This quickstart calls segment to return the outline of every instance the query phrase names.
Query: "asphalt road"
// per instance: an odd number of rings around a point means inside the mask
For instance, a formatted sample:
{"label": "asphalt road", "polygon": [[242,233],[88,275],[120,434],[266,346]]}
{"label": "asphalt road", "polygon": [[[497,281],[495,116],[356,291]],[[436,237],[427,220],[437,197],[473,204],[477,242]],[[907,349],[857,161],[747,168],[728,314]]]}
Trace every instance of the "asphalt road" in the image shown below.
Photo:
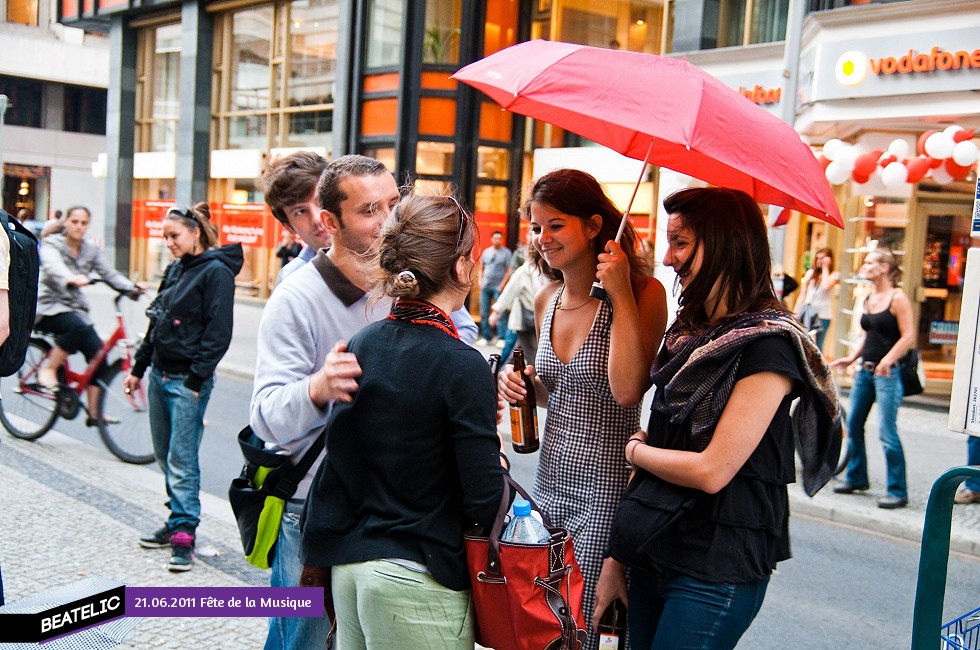
{"label": "asphalt road", "polygon": [[[764,607],[738,648],[753,649],[902,648],[909,647],[919,551],[918,545],[823,521],[795,516],[791,525],[794,559],[781,564],[771,581]],[[207,425],[201,450],[203,490],[224,497],[230,480],[239,474],[242,462],[236,439],[237,432],[247,423],[251,383],[234,377],[219,376],[207,413]],[[944,620],[950,620],[980,605],[980,559],[954,555],[950,560]],[[522,455],[510,453],[514,477],[530,490],[537,454]],[[86,429],[77,421],[70,423],[58,422],[59,429],[91,444],[102,446],[95,429]]]}

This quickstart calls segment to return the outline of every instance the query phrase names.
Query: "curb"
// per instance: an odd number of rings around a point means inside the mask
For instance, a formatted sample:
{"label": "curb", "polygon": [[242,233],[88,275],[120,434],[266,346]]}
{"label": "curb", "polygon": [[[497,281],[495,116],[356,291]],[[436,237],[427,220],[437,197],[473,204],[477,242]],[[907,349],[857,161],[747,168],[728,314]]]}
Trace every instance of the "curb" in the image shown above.
{"label": "curb", "polygon": [[[910,516],[900,517],[889,516],[888,512],[877,508],[858,506],[842,507],[831,504],[818,503],[791,488],[789,496],[792,515],[798,514],[846,525],[865,531],[870,531],[905,540],[921,545],[924,514],[914,511],[917,521],[909,521]],[[980,541],[975,534],[971,535],[958,530],[955,521],[950,534],[949,551],[980,557]]]}

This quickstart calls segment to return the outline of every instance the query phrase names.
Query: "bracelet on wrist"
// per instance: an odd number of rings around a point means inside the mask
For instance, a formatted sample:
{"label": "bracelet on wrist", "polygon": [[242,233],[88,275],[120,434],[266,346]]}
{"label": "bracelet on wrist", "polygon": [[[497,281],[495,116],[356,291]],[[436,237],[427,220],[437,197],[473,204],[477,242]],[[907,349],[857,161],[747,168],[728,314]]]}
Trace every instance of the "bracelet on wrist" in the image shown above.
{"label": "bracelet on wrist", "polygon": [[634,443],[641,443],[643,442],[640,438],[630,437],[626,443],[624,449],[624,455],[628,464],[631,468],[635,467],[633,460],[635,453],[635,445],[631,449],[630,445]]}

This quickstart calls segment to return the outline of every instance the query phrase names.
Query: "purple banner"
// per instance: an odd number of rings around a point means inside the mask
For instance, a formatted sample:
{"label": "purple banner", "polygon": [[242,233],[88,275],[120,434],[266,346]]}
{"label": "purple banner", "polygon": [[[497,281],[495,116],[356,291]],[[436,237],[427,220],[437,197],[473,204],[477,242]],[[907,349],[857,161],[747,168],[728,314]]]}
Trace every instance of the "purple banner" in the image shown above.
{"label": "purple banner", "polygon": [[324,617],[324,594],[323,589],[296,587],[125,587],[126,615],[134,617]]}

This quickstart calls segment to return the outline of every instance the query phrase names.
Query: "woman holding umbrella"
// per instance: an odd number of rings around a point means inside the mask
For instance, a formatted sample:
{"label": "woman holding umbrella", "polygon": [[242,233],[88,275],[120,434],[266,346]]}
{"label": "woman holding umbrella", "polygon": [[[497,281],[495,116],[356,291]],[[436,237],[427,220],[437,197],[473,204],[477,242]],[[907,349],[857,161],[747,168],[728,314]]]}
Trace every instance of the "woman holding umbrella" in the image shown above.
{"label": "woman holding umbrella", "polygon": [[[680,291],[679,310],[653,366],[654,398],[647,432],[639,431],[624,444],[625,459],[636,471],[614,521],[610,555],[631,568],[629,590],[629,629],[633,649],[734,648],[762,605],[770,575],[777,562],[790,557],[787,484],[795,481],[794,439],[789,414],[790,401],[800,396],[799,426],[804,488],[812,495],[833,475],[833,456],[839,449],[839,408],[829,368],[807,333],[780,304],[772,287],[770,254],[764,219],[756,202],[744,192],[719,188],[698,188],[679,191],[666,198],[668,249],[663,262],[675,270]],[[596,607],[625,592],[625,576],[605,571]]]}
{"label": "woman holding umbrella", "polygon": [[[661,283],[649,275],[647,266],[637,251],[636,233],[628,223],[619,245],[613,241],[623,217],[595,179],[582,171],[561,169],[542,176],[532,186],[522,207],[522,216],[530,221],[529,259],[549,281],[536,296],[534,313],[540,340],[536,360],[523,379],[506,366],[499,382],[501,398],[513,403],[524,394],[523,380],[534,381],[539,406],[547,406],[548,413],[533,491],[536,502],[553,524],[568,528],[574,537],[576,554],[586,582],[584,612],[598,620],[603,611],[593,612],[593,596],[602,566],[613,516],[628,481],[629,469],[622,460],[622,449],[629,435],[638,428],[641,401],[650,384],[649,369],[666,326],[666,293]],[[598,299],[590,296],[591,285],[602,280],[608,298]],[[591,634],[588,647],[596,648],[597,639]]]}

